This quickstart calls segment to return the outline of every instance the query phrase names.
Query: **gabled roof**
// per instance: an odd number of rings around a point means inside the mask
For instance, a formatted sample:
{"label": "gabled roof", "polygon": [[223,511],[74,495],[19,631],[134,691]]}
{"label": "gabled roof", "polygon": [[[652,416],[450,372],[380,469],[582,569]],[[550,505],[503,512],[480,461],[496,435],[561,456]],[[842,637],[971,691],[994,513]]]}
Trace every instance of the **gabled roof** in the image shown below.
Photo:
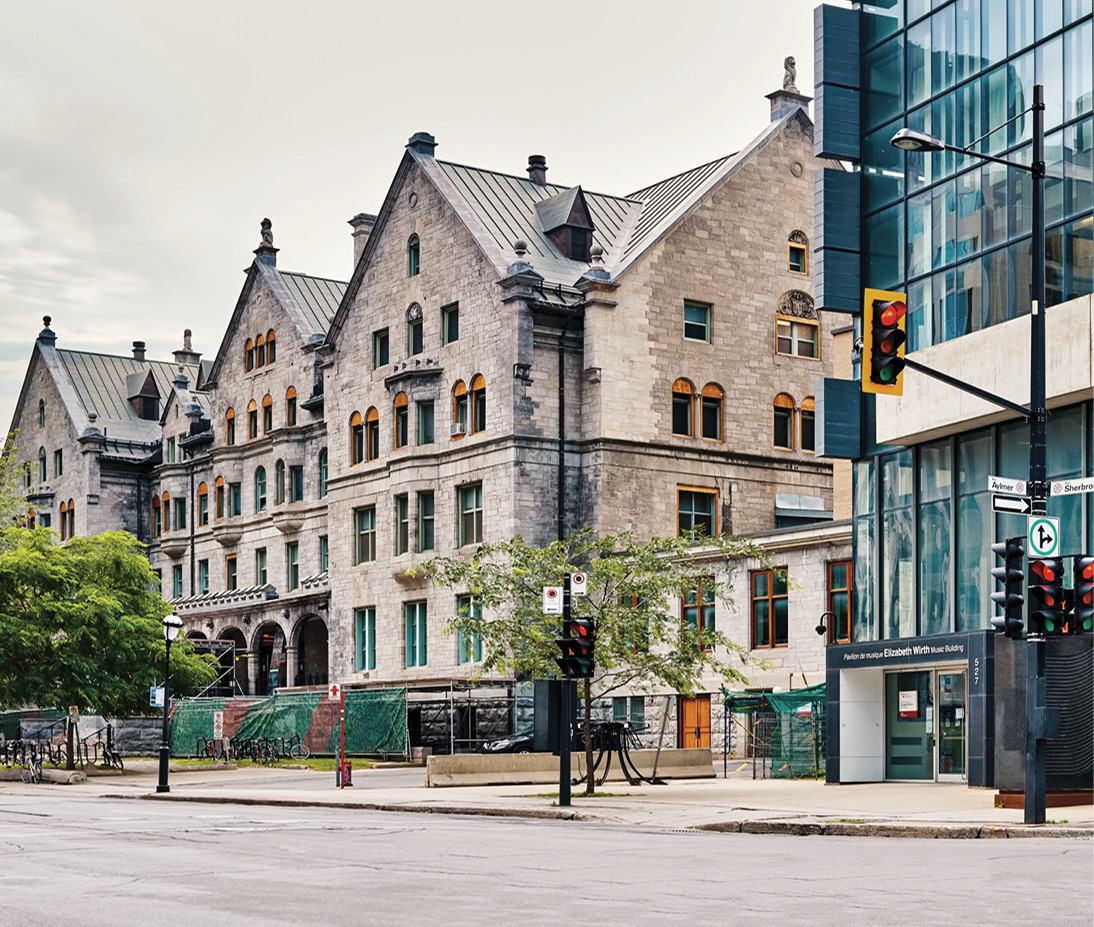
{"label": "gabled roof", "polygon": [[542,229],[549,233],[565,225],[575,225],[582,228],[592,227],[590,218],[581,187],[577,186],[566,190],[547,199],[539,201],[536,205],[536,210]]}
{"label": "gabled roof", "polygon": [[589,264],[564,257],[548,238],[546,225],[562,225],[578,198],[584,198],[595,229],[592,240],[604,250],[604,268],[617,280],[638,258],[701,204],[703,198],[729,179],[742,164],[792,120],[801,120],[810,130],[813,126],[805,110],[796,107],[780,120],[768,124],[760,134],[736,154],[720,158],[644,188],[626,197],[584,191],[579,187],[537,184],[529,179],[437,160],[414,149],[407,153],[445,197],[501,276],[514,261],[513,242],[519,239],[529,244],[526,259],[549,284],[573,285],[589,268]]}
{"label": "gabled roof", "polygon": [[240,320],[256,281],[261,280],[265,282],[291,322],[303,343],[321,341],[326,335],[347,287],[345,282],[298,273],[278,270],[275,266],[258,261],[253,261],[214,361],[210,367],[203,370],[204,375],[200,381],[202,387],[216,380],[230,342],[238,329]]}

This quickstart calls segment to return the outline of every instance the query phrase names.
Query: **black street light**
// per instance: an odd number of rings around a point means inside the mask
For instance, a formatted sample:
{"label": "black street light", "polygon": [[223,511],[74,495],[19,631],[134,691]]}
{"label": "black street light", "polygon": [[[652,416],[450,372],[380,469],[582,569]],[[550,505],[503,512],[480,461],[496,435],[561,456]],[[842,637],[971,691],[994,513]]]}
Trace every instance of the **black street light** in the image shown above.
{"label": "black street light", "polygon": [[[1000,158],[965,148],[950,145],[935,137],[906,128],[899,130],[891,140],[891,144],[906,151],[923,152],[951,151],[1028,172],[1033,176],[1032,205],[1033,210],[1031,296],[1030,395],[1029,412],[1030,436],[1029,493],[1032,515],[1044,515],[1047,509],[1046,446],[1047,417],[1045,371],[1045,233],[1044,190],[1046,171],[1044,156],[1044,87],[1037,83],[1033,88],[1033,104],[1007,122],[1012,122],[1032,112],[1032,158],[1029,164]],[[1044,823],[1046,801],[1044,681],[1044,637],[1027,632],[1026,749],[1024,823]],[[969,143],[975,145],[986,136]]]}
{"label": "black street light", "polygon": [[165,642],[165,666],[163,700],[163,715],[161,744],[159,754],[159,779],[156,789],[157,793],[170,792],[168,781],[170,750],[168,728],[168,717],[170,694],[170,650],[172,641],[176,638],[183,625],[182,621],[176,614],[170,614],[162,619],[163,630]]}

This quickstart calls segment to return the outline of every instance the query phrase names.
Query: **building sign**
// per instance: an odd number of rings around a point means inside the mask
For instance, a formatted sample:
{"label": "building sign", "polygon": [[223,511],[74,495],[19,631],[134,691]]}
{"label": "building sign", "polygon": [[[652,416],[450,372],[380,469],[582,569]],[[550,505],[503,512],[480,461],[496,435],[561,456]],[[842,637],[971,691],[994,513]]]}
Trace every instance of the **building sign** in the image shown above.
{"label": "building sign", "polygon": [[966,632],[930,637],[829,646],[829,668],[850,669],[864,669],[934,663],[966,661],[970,654],[969,636]]}
{"label": "building sign", "polygon": [[918,699],[918,690],[905,690],[898,693],[898,713],[900,718],[915,718],[919,716]]}

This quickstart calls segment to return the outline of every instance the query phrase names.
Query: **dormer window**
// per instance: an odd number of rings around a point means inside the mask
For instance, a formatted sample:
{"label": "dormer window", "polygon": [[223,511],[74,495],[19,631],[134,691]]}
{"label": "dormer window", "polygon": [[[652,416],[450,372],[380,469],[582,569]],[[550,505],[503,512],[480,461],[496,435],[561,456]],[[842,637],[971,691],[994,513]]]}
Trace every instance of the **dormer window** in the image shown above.
{"label": "dormer window", "polygon": [[588,262],[595,228],[582,190],[579,186],[558,193],[536,204],[537,214],[543,231],[562,255],[574,261]]}
{"label": "dormer window", "polygon": [[154,379],[150,370],[144,369],[131,374],[127,378],[127,397],[133,410],[140,419],[154,421],[159,417],[159,393]]}

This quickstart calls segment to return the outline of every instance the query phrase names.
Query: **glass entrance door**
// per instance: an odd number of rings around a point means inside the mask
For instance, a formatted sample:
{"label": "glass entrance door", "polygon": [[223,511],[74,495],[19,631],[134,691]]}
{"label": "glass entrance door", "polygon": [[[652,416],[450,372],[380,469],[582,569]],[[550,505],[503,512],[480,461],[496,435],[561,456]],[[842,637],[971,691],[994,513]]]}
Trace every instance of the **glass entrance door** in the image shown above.
{"label": "glass entrance door", "polygon": [[886,675],[886,779],[929,780],[934,778],[934,700],[933,673],[929,670],[890,673]]}
{"label": "glass entrance door", "polygon": [[940,781],[960,781],[966,778],[967,709],[966,702],[966,672],[945,672],[939,671],[937,675],[938,728],[937,733],[937,776]]}

